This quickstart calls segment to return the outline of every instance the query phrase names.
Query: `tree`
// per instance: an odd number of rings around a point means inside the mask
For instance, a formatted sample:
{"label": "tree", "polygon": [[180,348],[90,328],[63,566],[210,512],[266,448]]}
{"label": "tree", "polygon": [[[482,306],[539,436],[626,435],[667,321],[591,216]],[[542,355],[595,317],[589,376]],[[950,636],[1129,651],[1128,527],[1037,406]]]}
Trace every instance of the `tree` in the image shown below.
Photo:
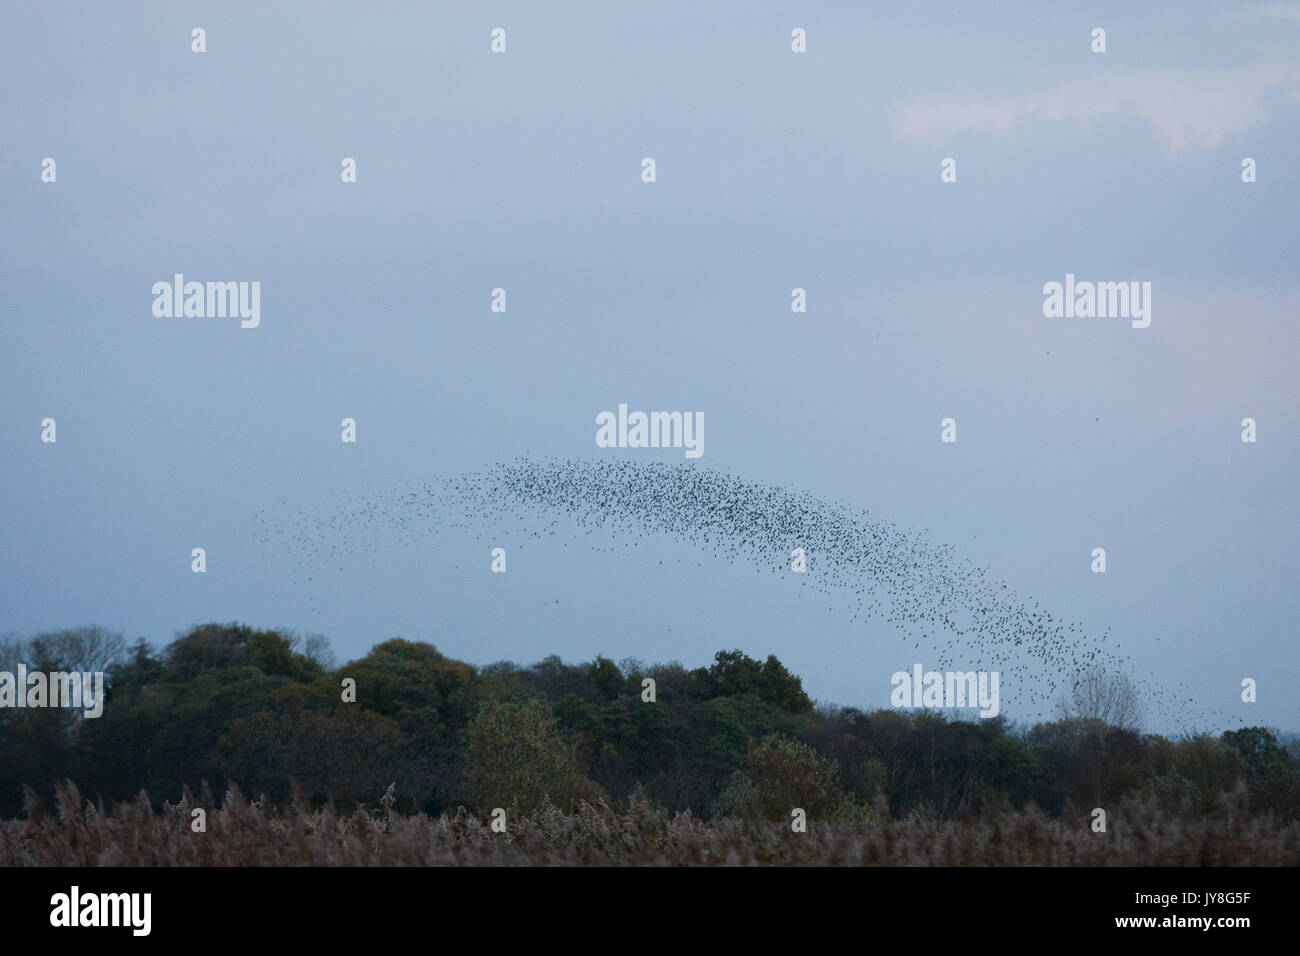
{"label": "tree", "polygon": [[810,816],[830,814],[839,805],[843,795],[839,782],[837,764],[808,745],[786,735],[772,734],[750,748],[745,765],[745,771],[734,776],[728,788],[719,799],[718,809],[725,814],[740,816],[759,816],[771,820],[788,820],[793,808],[803,808]]}
{"label": "tree", "polygon": [[1300,774],[1288,759],[1288,753],[1280,746],[1275,734],[1263,727],[1248,727],[1233,731],[1224,732],[1221,742],[1238,754],[1244,766],[1246,781],[1255,809],[1271,809],[1289,820],[1300,808]]}
{"label": "tree", "polygon": [[19,641],[15,648],[24,656],[29,667],[49,671],[110,672],[126,658],[127,650],[123,634],[98,626],[87,626],[66,630],[39,634],[24,643]]}
{"label": "tree", "polygon": [[[0,708],[0,813],[12,812],[18,804],[21,786],[28,783],[44,798],[52,794],[52,783],[71,773],[84,749],[80,736],[86,724],[95,725],[99,720],[84,718],[91,699],[83,696],[82,707],[51,706],[34,708]],[[21,662],[31,671],[49,673],[105,673],[102,686],[106,699],[111,693],[114,672],[127,657],[123,635],[95,625],[39,634],[29,639],[11,635],[0,641],[0,670],[13,675]],[[82,694],[91,694],[97,689],[94,680],[86,684]],[[103,701],[98,701],[99,710],[104,711]]]}
{"label": "tree", "polygon": [[484,807],[508,807],[530,814],[548,801],[566,811],[575,799],[593,800],[602,795],[596,785],[585,776],[579,766],[572,741],[558,730],[554,716],[546,703],[533,697],[515,700],[483,702],[467,729],[468,775],[471,788]]}
{"label": "tree", "polygon": [[169,679],[187,682],[206,671],[252,667],[267,675],[274,675],[293,680],[307,680],[322,675],[325,671],[314,661],[293,651],[294,638],[273,630],[258,630],[236,623],[227,625],[209,624],[198,627],[166,648],[165,657]]}
{"label": "tree", "polygon": [[224,769],[226,777],[251,793],[266,793],[276,800],[288,799],[291,782],[296,781],[312,800],[332,799],[350,805],[369,799],[392,781],[403,736],[393,719],[354,706],[339,705],[330,712],[298,711],[282,715],[261,712],[235,720],[217,742],[215,763]]}
{"label": "tree", "polygon": [[405,732],[428,734],[463,727],[470,717],[470,700],[475,683],[473,670],[470,666],[441,654],[433,644],[394,638],[374,646],[366,656],[339,669],[338,674],[356,679],[360,702],[397,719]]}
{"label": "tree", "polygon": [[1058,701],[1058,716],[1063,720],[1098,721],[1114,728],[1137,732],[1140,728],[1144,710],[1140,690],[1129,676],[1105,671],[1093,665],[1077,673],[1070,689],[1062,694]]}
{"label": "tree", "polygon": [[324,634],[314,632],[306,635],[302,640],[300,651],[295,641],[295,651],[316,662],[324,671],[332,671],[336,666],[337,661],[330,639]]}
{"label": "tree", "polygon": [[814,705],[803,690],[801,679],[794,675],[772,654],[762,663],[737,650],[716,652],[713,665],[706,669],[697,669],[695,675],[708,689],[712,697],[724,696],[729,697],[750,694],[765,702],[792,713],[810,713]]}

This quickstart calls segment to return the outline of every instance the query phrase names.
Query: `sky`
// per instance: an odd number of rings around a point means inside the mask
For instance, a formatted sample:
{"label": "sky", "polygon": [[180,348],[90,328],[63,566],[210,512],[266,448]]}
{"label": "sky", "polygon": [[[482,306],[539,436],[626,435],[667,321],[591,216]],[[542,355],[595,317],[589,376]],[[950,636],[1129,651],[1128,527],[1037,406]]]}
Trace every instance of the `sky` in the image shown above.
{"label": "sky", "polygon": [[[343,662],[394,635],[427,642],[470,663],[606,657],[705,665],[724,647],[782,659],[819,701],[889,707],[890,674],[928,660],[880,622],[852,621],[842,607],[665,539],[604,551],[571,541],[501,540],[499,527],[468,528],[346,556],[325,579],[306,582],[289,551],[257,538],[255,515],[330,515],[368,491],[530,456],[687,462],[681,449],[598,448],[595,415],[618,407],[703,412],[705,453],[688,463],[847,502],[951,545],[1017,591],[1123,649],[1137,668],[1237,722],[1300,731],[1297,444],[1300,3],[1039,5],[609,4],[466,4],[5,4],[0,42],[0,630],[25,634],[95,623],[162,645],[201,622],[229,621],[327,634]],[[1077,280],[1151,282],[1151,322],[1044,316],[1044,285]],[[261,322],[154,315],[153,285],[186,280],[260,282]],[[491,573],[489,548],[507,548],[508,573]],[[357,442],[340,441],[342,418],[357,421]],[[206,549],[206,572],[191,572],[192,548]],[[1106,548],[1107,572],[1093,573],[1093,548]],[[792,289],[806,290],[807,312],[792,312]],[[940,441],[946,417],[957,421],[957,442]],[[506,289],[506,312],[490,310],[494,288]],[[506,30],[506,52],[492,52],[492,29]],[[1257,680],[1257,701],[1240,700],[1246,677]],[[56,420],[57,441],[42,442],[44,418]],[[351,539],[345,522],[323,548]]]}

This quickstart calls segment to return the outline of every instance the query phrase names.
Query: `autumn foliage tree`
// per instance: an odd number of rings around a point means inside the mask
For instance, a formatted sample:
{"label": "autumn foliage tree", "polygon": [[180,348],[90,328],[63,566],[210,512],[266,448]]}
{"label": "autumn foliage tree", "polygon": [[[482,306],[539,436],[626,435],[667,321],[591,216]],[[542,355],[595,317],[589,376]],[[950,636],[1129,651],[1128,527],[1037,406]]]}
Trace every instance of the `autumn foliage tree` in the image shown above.
{"label": "autumn foliage tree", "polygon": [[528,814],[548,802],[568,810],[574,800],[584,799],[590,802],[602,796],[598,787],[586,777],[579,766],[572,741],[559,730],[550,706],[535,697],[502,701],[487,701],[481,705],[467,729],[468,774],[471,790],[482,806],[512,808]]}

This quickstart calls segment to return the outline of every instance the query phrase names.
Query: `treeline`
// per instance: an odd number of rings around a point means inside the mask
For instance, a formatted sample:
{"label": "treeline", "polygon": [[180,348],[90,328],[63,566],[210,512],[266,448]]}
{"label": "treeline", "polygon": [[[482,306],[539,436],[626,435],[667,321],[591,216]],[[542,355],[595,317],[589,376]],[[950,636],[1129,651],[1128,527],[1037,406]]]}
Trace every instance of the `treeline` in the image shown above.
{"label": "treeline", "polygon": [[102,717],[89,720],[68,709],[0,709],[0,816],[12,817],[53,798],[58,782],[73,779],[85,795],[112,804],[146,792],[159,801],[234,782],[247,793],[286,803],[296,796],[348,810],[396,785],[396,811],[436,813],[458,807],[536,809],[548,801],[565,809],[582,799],[626,807],[630,798],[705,817],[786,819],[799,806],[812,818],[854,820],[882,814],[952,820],[1033,805],[1052,815],[1082,813],[1129,799],[1155,800],[1169,814],[1203,818],[1220,811],[1227,793],[1251,811],[1288,822],[1300,816],[1300,756],[1264,727],[1172,740],[1077,717],[1018,729],[1001,718],[970,723],[934,714],[814,706],[797,678],[773,656],[759,662],[738,651],[720,651],[705,669],[597,660],[573,665],[551,656],[529,668],[503,663],[477,668],[442,655],[431,644],[395,639],[378,644],[363,658],[335,668],[325,641],[237,625],[209,624],[159,649],[93,628],[0,643],[0,671],[22,660],[32,671],[105,670],[107,694]]}

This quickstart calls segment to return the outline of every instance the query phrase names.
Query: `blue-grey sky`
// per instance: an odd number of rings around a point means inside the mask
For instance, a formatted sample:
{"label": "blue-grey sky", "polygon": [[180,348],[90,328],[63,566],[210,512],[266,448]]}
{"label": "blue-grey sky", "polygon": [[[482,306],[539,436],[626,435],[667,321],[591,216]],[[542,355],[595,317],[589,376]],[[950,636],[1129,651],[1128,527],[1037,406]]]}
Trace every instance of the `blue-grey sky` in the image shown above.
{"label": "blue-grey sky", "polygon": [[[8,4],[0,14],[0,629],[26,633],[95,622],[161,643],[194,624],[219,619],[327,633],[344,661],[397,634],[473,662],[606,656],[705,664],[720,647],[780,656],[820,700],[887,707],[891,674],[919,658],[880,622],[862,624],[818,597],[724,562],[687,560],[672,540],[608,554],[570,542],[497,541],[490,527],[357,555],[308,587],[287,555],[254,539],[255,512],[334,514],[343,494],[529,455],[683,460],[682,450],[597,449],[595,414],[618,405],[705,413],[704,466],[843,500],[928,532],[1058,615],[1109,636],[1139,667],[1237,720],[1297,729],[1300,509],[1296,504],[1300,179],[1300,4],[900,5],[703,4]],[[1082,280],[1152,282],[1152,320],[1044,318],[1042,286],[1070,273]],[[154,317],[152,286],[180,272],[189,280],[261,282],[261,321]],[[508,548],[509,573],[490,574],[488,548]],[[1259,680],[1258,703],[1240,702],[1242,677]],[[190,548],[206,548],[208,572],[190,573]],[[939,421],[957,419],[958,443],[941,444]],[[1090,572],[1092,548],[1107,548],[1107,574]],[[339,441],[344,416],[358,421],[356,445]],[[807,289],[807,313],[791,313],[792,288]],[[490,52],[492,28],[507,30],[507,53]],[[507,289],[507,313],[489,311],[494,287]],[[43,418],[57,420],[57,444],[40,442]],[[1258,421],[1258,442],[1241,442],[1242,418]],[[357,183],[341,182],[342,158],[356,158]],[[957,182],[940,183],[943,158],[957,160]],[[656,159],[657,182],[641,182],[642,157]],[[1091,52],[1093,27],[1107,29],[1106,53]],[[791,52],[792,29],[807,30],[807,53]],[[206,53],[191,52],[192,28],[206,29]],[[1242,158],[1256,160],[1257,182],[1242,183]],[[56,160],[57,181],[41,182],[43,158]]]}

